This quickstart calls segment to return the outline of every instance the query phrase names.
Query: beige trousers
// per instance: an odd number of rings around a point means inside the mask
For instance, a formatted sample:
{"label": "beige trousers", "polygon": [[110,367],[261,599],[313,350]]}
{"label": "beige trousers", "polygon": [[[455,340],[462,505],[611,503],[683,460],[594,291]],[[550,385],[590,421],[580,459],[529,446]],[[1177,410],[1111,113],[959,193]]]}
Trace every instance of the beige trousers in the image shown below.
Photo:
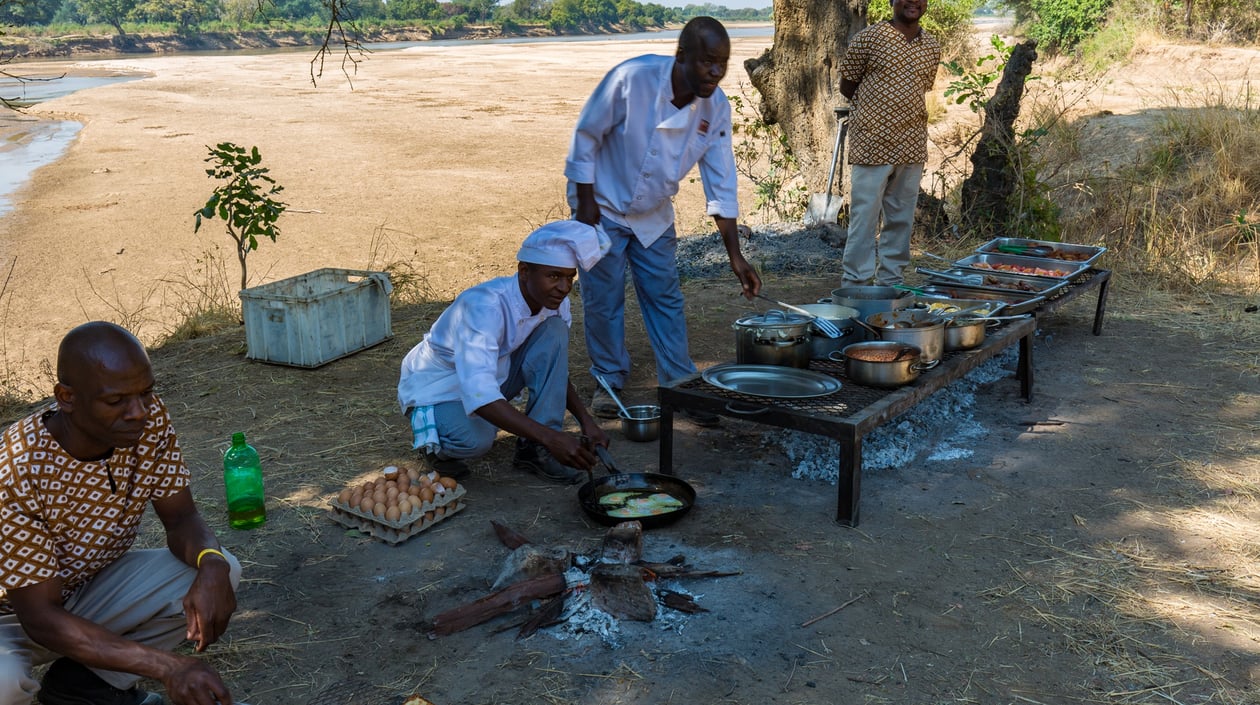
{"label": "beige trousers", "polygon": [[924,166],[920,164],[903,165],[851,165],[850,185],[849,224],[843,255],[843,286],[871,285],[889,286],[902,283],[904,270],[910,260],[910,244],[918,193]]}
{"label": "beige trousers", "polygon": [[[68,600],[65,606],[70,613],[93,622],[124,638],[169,652],[184,640],[187,627],[182,602],[197,572],[164,549],[132,550],[102,571]],[[55,660],[59,655],[33,642],[26,634],[15,615],[0,615],[0,705],[31,705],[41,685],[31,675],[32,667]],[[134,674],[93,669],[98,676],[115,688],[128,689],[140,679]],[[224,549],[230,564],[233,590],[239,585],[241,570],[237,559]]]}

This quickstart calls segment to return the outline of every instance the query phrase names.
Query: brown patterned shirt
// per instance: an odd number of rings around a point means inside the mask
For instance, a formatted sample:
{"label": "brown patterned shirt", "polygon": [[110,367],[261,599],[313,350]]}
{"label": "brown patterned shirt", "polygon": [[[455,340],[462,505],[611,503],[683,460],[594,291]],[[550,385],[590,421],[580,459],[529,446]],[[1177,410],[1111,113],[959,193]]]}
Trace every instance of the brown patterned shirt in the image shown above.
{"label": "brown patterned shirt", "polygon": [[0,613],[12,613],[6,591],[37,584],[58,575],[63,581],[63,601],[131,548],[148,501],[174,495],[189,485],[189,475],[166,408],[155,395],[144,435],[136,447],[116,449],[107,460],[80,461],[67,454],[46,428],[45,421],[57,408],[55,403],[11,425],[0,437]]}
{"label": "brown patterned shirt", "polygon": [[861,165],[902,164],[921,164],[926,162],[927,113],[924,95],[933,86],[940,61],[940,46],[935,38],[921,30],[916,38],[908,40],[888,20],[862,29],[851,41],[840,67],[842,78],[858,84],[849,126],[849,163]]}

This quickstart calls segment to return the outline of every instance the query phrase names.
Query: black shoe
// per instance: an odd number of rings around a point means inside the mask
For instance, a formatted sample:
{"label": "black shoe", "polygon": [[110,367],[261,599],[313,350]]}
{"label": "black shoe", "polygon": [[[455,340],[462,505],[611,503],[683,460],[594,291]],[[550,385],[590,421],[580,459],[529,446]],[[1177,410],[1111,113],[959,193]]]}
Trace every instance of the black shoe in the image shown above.
{"label": "black shoe", "polygon": [[721,418],[716,414],[695,410],[685,410],[681,413],[686,419],[699,426],[711,428],[721,426]]}
{"label": "black shoe", "polygon": [[456,480],[464,479],[469,473],[469,468],[463,460],[457,459],[449,459],[441,458],[436,454],[427,451],[422,453],[422,458],[428,468],[442,476],[449,477]]}
{"label": "black shoe", "polygon": [[100,679],[97,675],[81,664],[68,658],[63,657],[54,661],[45,674],[36,700],[43,705],[162,705],[166,702],[160,694],[148,692],[135,687],[125,690],[117,689]]}
{"label": "black shoe", "polygon": [[532,473],[545,479],[562,484],[569,485],[576,484],[587,479],[587,473],[565,465],[556,460],[546,448],[539,443],[518,437],[513,465],[515,469]]}

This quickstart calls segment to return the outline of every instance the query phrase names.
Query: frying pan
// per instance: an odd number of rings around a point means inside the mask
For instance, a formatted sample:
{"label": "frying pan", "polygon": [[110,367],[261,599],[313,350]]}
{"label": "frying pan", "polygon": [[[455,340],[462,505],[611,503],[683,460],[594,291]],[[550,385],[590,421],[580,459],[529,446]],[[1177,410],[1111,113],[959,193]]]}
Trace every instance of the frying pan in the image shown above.
{"label": "frying pan", "polygon": [[[627,473],[619,472],[610,454],[603,447],[596,447],[596,451],[609,474],[600,478],[593,477],[578,489],[578,502],[589,517],[602,525],[611,526],[627,521],[638,520],[644,529],[656,528],[670,524],[687,514],[695,503],[696,491],[686,482],[674,476],[654,473]],[[665,493],[683,502],[681,507],[660,514],[638,517],[621,517],[609,515],[598,500],[611,492]]]}

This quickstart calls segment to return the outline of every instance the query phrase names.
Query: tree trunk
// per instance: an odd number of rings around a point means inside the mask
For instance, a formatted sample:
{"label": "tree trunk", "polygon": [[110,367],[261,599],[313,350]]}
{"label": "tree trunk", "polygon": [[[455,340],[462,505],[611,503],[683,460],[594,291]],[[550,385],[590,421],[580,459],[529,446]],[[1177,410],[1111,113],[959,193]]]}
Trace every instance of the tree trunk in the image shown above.
{"label": "tree trunk", "polygon": [[837,126],[833,107],[847,102],[839,92],[839,65],[853,34],[865,27],[867,0],[839,0],[828,2],[813,0],[777,0],[774,4],[775,43],[759,57],[746,60],[744,66],[761,98],[761,113],[767,124],[778,124],[800,166],[808,190],[821,193],[829,189],[826,182]]}
{"label": "tree trunk", "polygon": [[991,236],[1011,220],[1010,199],[1022,177],[1016,167],[1014,123],[1018,116],[1026,79],[1037,56],[1035,51],[1036,41],[1030,40],[1016,46],[1007,62],[1002,77],[992,97],[986,105],[980,139],[971,157],[973,170],[964,182],[961,191],[961,214],[964,226],[970,232]]}

